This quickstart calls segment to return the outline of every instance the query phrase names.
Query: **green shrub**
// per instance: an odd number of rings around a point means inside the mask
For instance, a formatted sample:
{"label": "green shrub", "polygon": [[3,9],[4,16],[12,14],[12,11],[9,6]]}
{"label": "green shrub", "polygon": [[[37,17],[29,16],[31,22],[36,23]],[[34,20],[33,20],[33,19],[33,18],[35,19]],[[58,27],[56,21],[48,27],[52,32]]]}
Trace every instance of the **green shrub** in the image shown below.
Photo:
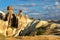
{"label": "green shrub", "polygon": [[45,29],[44,27],[40,27],[42,28],[38,28],[37,35],[42,35],[44,33]]}

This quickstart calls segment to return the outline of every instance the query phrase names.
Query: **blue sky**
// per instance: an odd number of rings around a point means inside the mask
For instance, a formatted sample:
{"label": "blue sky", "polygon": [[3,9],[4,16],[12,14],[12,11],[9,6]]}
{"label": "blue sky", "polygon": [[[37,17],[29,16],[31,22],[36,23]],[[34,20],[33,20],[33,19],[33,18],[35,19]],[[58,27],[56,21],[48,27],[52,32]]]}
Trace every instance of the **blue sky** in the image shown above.
{"label": "blue sky", "polygon": [[[3,11],[6,12],[6,8],[7,8],[7,6],[12,5],[14,7],[14,11],[15,13],[18,13],[19,10],[23,10],[24,14],[27,14],[30,15],[30,17],[33,17],[34,16],[36,17],[38,14],[41,18],[44,18],[46,16],[46,19],[48,16],[45,15],[50,15],[51,16],[53,14],[56,13],[55,11],[57,10],[57,11],[60,10],[60,9],[59,9],[60,7],[56,7],[54,6],[56,4],[56,1],[55,0],[0,0],[0,10],[2,10]],[[52,17],[52,18],[56,17],[56,15]],[[60,3],[60,0],[57,0]],[[60,12],[57,12],[57,13],[60,13]],[[41,16],[41,15],[43,15]],[[50,14],[51,14],[51,15]]]}
{"label": "blue sky", "polygon": [[[53,5],[54,4],[54,0],[0,0],[0,9],[4,11],[5,8],[6,10],[6,7],[10,5],[14,6],[14,8],[18,10],[19,9],[21,9],[21,7],[25,8],[29,10],[35,10],[39,11],[37,10],[43,11],[43,9],[44,11],[43,6],[49,5]],[[17,7],[18,7],[18,8],[17,9]]]}

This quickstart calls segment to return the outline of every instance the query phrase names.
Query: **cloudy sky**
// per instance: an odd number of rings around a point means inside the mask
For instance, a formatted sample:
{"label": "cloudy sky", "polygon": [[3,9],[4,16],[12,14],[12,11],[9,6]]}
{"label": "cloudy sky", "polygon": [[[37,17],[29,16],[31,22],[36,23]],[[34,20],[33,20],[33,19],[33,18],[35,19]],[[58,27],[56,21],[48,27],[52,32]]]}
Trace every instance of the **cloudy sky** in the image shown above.
{"label": "cloudy sky", "polygon": [[31,17],[37,18],[38,20],[38,18],[45,19],[59,19],[60,15],[60,0],[0,0],[0,10],[6,13],[7,11],[6,10],[7,6],[11,5],[12,6],[14,7],[14,12],[17,13],[20,11],[18,10],[23,10],[23,13],[26,14],[27,14]]}

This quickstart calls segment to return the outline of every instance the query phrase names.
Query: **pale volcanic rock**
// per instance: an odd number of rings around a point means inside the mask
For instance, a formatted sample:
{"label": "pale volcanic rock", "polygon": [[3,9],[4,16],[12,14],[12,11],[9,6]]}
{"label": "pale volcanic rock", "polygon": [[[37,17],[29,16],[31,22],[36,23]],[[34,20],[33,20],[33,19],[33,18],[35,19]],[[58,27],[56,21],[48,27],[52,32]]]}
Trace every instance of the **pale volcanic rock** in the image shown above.
{"label": "pale volcanic rock", "polygon": [[36,26],[36,28],[42,27],[43,26],[44,27],[48,25],[49,23],[46,21],[41,21],[43,20],[39,21],[39,22]]}
{"label": "pale volcanic rock", "polygon": [[8,22],[6,21],[0,20],[0,33],[1,33],[6,36],[7,26],[8,28]]}
{"label": "pale volcanic rock", "polygon": [[7,36],[12,36],[13,34],[13,29],[12,28],[8,28],[7,31]]}

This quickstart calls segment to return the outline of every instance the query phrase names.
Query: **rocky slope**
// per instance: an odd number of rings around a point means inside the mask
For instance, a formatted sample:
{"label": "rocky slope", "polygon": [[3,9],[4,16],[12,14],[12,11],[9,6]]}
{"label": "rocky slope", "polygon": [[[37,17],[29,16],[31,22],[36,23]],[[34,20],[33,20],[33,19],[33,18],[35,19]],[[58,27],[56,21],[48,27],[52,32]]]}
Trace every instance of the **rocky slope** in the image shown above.
{"label": "rocky slope", "polygon": [[[23,16],[22,16],[21,20],[20,18],[16,16],[18,19],[18,25],[19,25],[17,29],[15,28],[9,27],[8,25],[8,21],[6,21],[2,20],[4,19],[0,20],[0,40],[60,40],[60,36],[53,36],[56,35],[60,35],[60,22],[59,24],[60,21],[55,21],[57,22],[53,21],[49,21],[39,20],[30,19],[29,17]],[[41,36],[36,36],[39,35]],[[12,37],[9,37],[10,36]],[[15,37],[16,37],[16,38],[15,39]]]}

